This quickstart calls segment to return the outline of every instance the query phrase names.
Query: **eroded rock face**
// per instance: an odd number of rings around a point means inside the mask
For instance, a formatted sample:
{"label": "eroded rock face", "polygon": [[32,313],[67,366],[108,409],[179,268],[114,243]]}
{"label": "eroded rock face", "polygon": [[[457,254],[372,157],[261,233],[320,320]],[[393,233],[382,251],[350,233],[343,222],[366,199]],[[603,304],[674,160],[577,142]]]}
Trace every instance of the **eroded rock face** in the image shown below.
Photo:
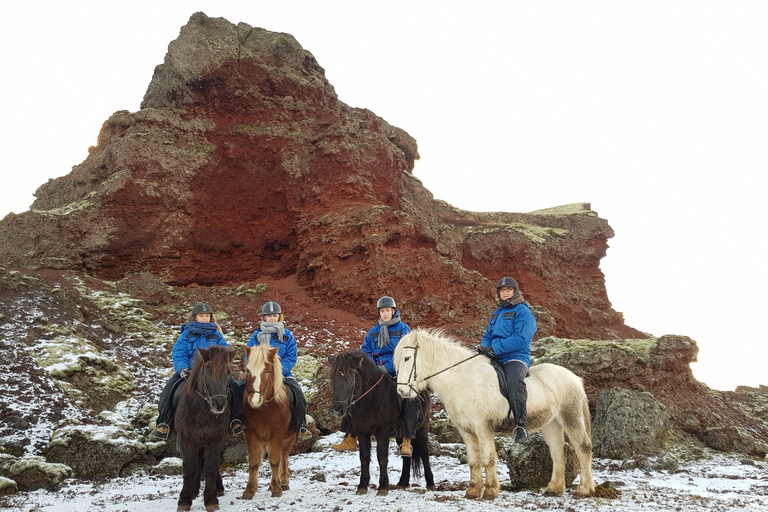
{"label": "eroded rock face", "polygon": [[[164,63],[157,66],[139,112],[118,111],[105,122],[90,156],[69,174],[40,186],[31,211],[0,220],[0,264],[31,268],[73,269],[111,280],[153,275],[166,285],[223,285],[268,279],[285,280],[324,305],[369,317],[379,295],[394,295],[408,323],[459,329],[474,337],[481,331],[494,302],[494,284],[503,275],[514,275],[540,316],[540,335],[613,339],[639,336],[609,304],[599,263],[614,232],[586,203],[525,214],[482,214],[462,211],[434,199],[411,172],[419,155],[415,139],[367,110],[349,107],[339,100],[316,59],[291,36],[196,13],[169,47]],[[156,301],[165,293],[158,287]]]}

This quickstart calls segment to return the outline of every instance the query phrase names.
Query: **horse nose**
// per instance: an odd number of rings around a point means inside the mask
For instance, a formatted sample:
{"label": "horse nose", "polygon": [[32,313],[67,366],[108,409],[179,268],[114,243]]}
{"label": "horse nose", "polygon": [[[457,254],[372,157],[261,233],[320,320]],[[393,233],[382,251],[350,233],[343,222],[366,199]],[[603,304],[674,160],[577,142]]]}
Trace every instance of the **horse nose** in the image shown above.
{"label": "horse nose", "polygon": [[215,414],[219,414],[223,413],[228,404],[228,401],[226,397],[214,397],[211,401],[211,411]]}

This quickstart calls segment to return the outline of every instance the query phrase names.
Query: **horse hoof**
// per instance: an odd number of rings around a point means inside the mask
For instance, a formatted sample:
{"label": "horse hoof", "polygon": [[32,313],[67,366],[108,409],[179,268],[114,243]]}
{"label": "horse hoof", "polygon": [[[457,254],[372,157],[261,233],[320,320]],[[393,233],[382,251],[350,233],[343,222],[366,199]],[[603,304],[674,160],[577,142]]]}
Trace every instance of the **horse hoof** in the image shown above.
{"label": "horse hoof", "polygon": [[358,488],[356,492],[356,495],[363,495],[367,493],[367,488]]}
{"label": "horse hoof", "polygon": [[217,504],[206,505],[206,512],[212,512],[218,510],[219,510],[219,505]]}
{"label": "horse hoof", "polygon": [[468,490],[465,494],[465,498],[468,499],[476,499],[480,498],[480,494],[470,493]]}
{"label": "horse hoof", "polygon": [[427,485],[427,490],[432,491],[437,491],[437,487],[434,485],[429,485],[428,487]]}
{"label": "horse hoof", "polygon": [[271,497],[281,497],[282,495],[282,489],[276,489],[271,491]]}
{"label": "horse hoof", "polygon": [[217,491],[216,495],[217,497],[221,497],[224,496],[225,492],[222,490],[218,491]]}
{"label": "horse hoof", "polygon": [[388,494],[388,489],[379,489],[377,493],[378,496],[387,496]]}
{"label": "horse hoof", "polygon": [[281,486],[282,490],[289,490],[289,485],[287,484]]}
{"label": "horse hoof", "polygon": [[491,501],[495,500],[498,496],[498,494],[497,493],[489,492],[485,492],[482,497],[482,499],[487,501]]}
{"label": "horse hoof", "polygon": [[253,498],[254,494],[252,493],[245,493],[238,499],[245,500],[250,500]]}
{"label": "horse hoof", "polygon": [[562,496],[563,493],[554,491],[545,490],[543,494],[544,496],[553,497],[558,496]]}
{"label": "horse hoof", "polygon": [[191,507],[192,506],[187,506],[181,505],[177,507],[177,512],[189,512]]}

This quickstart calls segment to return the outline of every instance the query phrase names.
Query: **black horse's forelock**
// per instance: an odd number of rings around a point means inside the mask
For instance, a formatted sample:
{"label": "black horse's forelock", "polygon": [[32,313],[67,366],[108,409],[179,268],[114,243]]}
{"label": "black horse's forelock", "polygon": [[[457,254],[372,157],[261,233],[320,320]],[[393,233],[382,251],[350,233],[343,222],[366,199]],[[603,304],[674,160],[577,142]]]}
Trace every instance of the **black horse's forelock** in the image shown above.
{"label": "black horse's forelock", "polygon": [[[219,374],[223,371],[228,370],[232,354],[229,348],[222,346],[215,345],[207,349],[207,356],[204,358],[200,353],[196,356],[188,379],[190,383],[197,383],[204,372],[203,368],[206,362],[210,360],[210,370],[211,378],[215,381],[219,381]],[[187,385],[182,388],[182,392],[193,393],[196,387]]]}
{"label": "black horse's forelock", "polygon": [[369,364],[374,364],[365,354],[362,350],[353,350],[335,355],[331,362],[331,375],[336,375],[340,372],[346,370],[351,370],[356,371],[362,364],[366,364],[366,360]]}

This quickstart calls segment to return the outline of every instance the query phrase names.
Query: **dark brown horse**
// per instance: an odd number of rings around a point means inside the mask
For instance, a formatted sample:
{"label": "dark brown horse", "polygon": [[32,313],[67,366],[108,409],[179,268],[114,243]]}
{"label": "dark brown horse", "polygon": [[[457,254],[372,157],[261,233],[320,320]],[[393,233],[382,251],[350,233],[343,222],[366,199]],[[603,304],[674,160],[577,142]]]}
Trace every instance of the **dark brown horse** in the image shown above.
{"label": "dark brown horse", "polygon": [[234,355],[234,350],[221,346],[213,346],[208,349],[199,349],[189,376],[180,394],[174,422],[183,458],[183,485],[178,502],[177,511],[189,511],[193,500],[200,494],[201,477],[205,479],[203,501],[208,512],[219,509],[217,496],[224,495],[224,490],[219,468],[223,442],[228,432],[230,420],[230,412],[228,398],[228,386],[231,375],[230,362]]}
{"label": "dark brown horse", "polygon": [[258,473],[261,462],[267,452],[271,468],[270,488],[272,497],[282,496],[282,490],[289,490],[289,481],[288,456],[297,438],[297,431],[291,428],[291,413],[288,394],[282,373],[280,359],[277,355],[277,347],[272,348],[267,343],[253,347],[245,347],[247,360],[246,371],[246,386],[243,401],[243,414],[244,422],[247,427],[245,434],[248,447],[249,471],[248,483],[240,499],[252,499],[258,487]]}
{"label": "dark brown horse", "polygon": [[[388,495],[389,481],[387,472],[389,439],[395,437],[399,446],[402,441],[400,406],[395,382],[385,374],[360,350],[329,356],[333,391],[333,412],[338,416],[350,415],[352,428],[351,433],[356,435],[360,446],[361,477],[356,494],[365,494],[370,480],[371,436],[375,436],[377,441],[377,458],[380,469],[378,495]],[[396,487],[407,488],[410,484],[411,467],[418,477],[423,466],[427,489],[435,489],[429,458],[428,433],[429,429],[429,396],[426,390],[419,395],[419,410],[416,437],[412,442],[413,452],[411,458],[403,457],[402,475]]]}

